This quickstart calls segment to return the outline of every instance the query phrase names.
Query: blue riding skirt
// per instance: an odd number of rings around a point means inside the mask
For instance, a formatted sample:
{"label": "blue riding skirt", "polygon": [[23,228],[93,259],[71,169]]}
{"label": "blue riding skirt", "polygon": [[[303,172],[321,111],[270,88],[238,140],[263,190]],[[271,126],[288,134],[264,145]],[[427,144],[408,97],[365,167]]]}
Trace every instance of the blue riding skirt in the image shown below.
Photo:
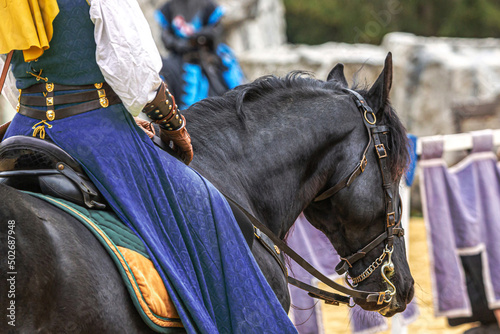
{"label": "blue riding skirt", "polygon": [[[252,255],[225,199],[210,183],[195,171],[155,146],[149,138],[135,123],[132,117],[120,103],[111,106],[55,121],[48,122],[52,127],[45,126],[47,136],[83,165],[85,170],[117,214],[144,242],[176,306],[186,330],[191,333],[297,333],[295,329],[264,277]],[[16,114],[5,137],[16,135],[32,135],[34,126],[39,120]]]}

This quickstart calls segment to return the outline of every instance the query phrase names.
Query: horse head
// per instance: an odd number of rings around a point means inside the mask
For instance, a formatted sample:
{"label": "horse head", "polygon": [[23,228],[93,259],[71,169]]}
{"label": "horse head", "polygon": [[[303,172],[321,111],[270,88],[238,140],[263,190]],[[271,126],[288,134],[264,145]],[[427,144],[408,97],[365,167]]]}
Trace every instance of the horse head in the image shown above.
{"label": "horse head", "polygon": [[[328,237],[339,254],[346,260],[341,263],[342,272],[346,270],[357,290],[376,292],[370,296],[383,296],[374,302],[369,298],[354,297],[354,301],[366,309],[378,311],[388,316],[403,310],[413,296],[413,283],[406,260],[402,230],[398,223],[401,216],[399,194],[399,182],[408,160],[406,131],[388,102],[388,98],[392,82],[392,60],[389,54],[383,71],[373,86],[366,90],[348,90],[341,63],[336,66],[325,81],[315,79],[303,72],[293,72],[283,78],[267,76],[236,88],[219,97],[203,100],[193,105],[184,113],[193,142],[195,157],[192,166],[264,224],[279,238],[284,238],[298,216],[303,211],[311,223]],[[285,285],[278,289],[286,295],[288,291]],[[370,274],[366,273],[367,268],[372,268]]]}
{"label": "horse head", "polygon": [[337,148],[334,154],[325,156],[320,164],[328,165],[329,171],[323,177],[324,184],[315,198],[303,212],[312,225],[324,232],[332,243],[342,259],[336,269],[338,273],[346,275],[346,279],[353,289],[364,291],[382,291],[382,300],[376,302],[355,296],[354,301],[365,310],[377,311],[385,316],[391,316],[404,310],[413,297],[414,287],[407,260],[402,228],[400,224],[402,211],[399,193],[399,184],[409,156],[405,130],[389,103],[389,95],[392,84],[392,58],[389,52],[383,70],[374,84],[369,89],[356,91],[348,89],[342,64],[335,66],[328,76],[328,81],[343,88],[345,96],[340,102],[343,109],[339,121],[345,128],[342,138],[335,144]]}

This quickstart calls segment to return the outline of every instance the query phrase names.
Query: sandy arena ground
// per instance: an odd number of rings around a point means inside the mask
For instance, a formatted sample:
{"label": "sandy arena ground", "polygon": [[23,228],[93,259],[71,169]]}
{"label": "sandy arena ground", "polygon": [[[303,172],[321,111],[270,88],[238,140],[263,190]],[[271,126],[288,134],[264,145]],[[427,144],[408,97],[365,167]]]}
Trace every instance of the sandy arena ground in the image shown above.
{"label": "sandy arena ground", "polygon": [[[411,271],[416,283],[415,286],[415,298],[418,304],[420,315],[417,320],[408,326],[407,334],[461,334],[472,326],[468,324],[455,327],[449,327],[445,317],[434,317],[432,303],[432,292],[430,282],[429,262],[424,220],[421,218],[412,218],[409,225],[410,245],[409,254]],[[325,330],[326,334],[345,334],[350,333],[348,314],[348,309],[345,307],[332,306],[323,304],[322,307]],[[386,334],[399,334],[397,333],[391,333],[389,319],[389,330],[379,333]]]}

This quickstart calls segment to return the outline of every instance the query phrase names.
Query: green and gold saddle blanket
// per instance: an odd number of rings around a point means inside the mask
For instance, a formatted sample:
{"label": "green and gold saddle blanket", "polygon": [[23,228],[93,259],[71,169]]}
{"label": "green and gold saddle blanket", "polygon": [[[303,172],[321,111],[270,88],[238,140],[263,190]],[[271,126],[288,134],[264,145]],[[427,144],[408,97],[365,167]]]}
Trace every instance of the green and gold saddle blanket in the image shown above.
{"label": "green and gold saddle blanket", "polygon": [[61,209],[76,218],[92,232],[101,243],[110,255],[117,267],[129,292],[135,306],[144,321],[154,330],[161,333],[177,333],[183,326],[175,307],[170,298],[162,280],[151,260],[142,241],[135,235],[133,231],[120,221],[112,211],[90,210],[67,201],[38,193],[26,192],[31,195],[41,199]]}

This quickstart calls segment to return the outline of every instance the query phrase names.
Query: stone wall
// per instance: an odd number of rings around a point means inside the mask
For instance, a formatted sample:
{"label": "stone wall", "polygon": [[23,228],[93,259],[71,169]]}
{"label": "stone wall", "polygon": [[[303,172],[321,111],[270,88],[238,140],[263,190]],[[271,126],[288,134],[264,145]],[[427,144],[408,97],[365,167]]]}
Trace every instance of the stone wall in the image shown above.
{"label": "stone wall", "polygon": [[420,136],[451,133],[489,128],[500,128],[500,110],[495,110],[489,115],[477,115],[459,124],[455,123],[459,106],[466,104],[483,104],[496,100],[500,92],[500,39],[425,38],[403,33],[391,33],[384,38],[381,48],[392,51],[396,69],[397,77],[392,98],[394,104],[404,119],[409,131]]}
{"label": "stone wall", "polygon": [[329,71],[337,63],[345,63],[347,80],[357,73],[359,82],[373,83],[382,68],[385,56],[389,51],[393,53],[394,69],[394,79],[391,97],[392,102],[410,132],[419,136],[454,133],[458,131],[468,131],[489,128],[500,128],[500,110],[494,110],[493,114],[471,117],[463,121],[461,127],[457,130],[456,117],[457,107],[466,104],[480,104],[497,100],[500,90],[500,39],[471,39],[427,38],[404,33],[391,33],[386,36],[380,46],[361,44],[328,43],[316,46],[296,45],[284,44],[264,51],[253,50],[238,54],[241,64],[250,81],[264,74],[282,75],[292,70],[304,70],[312,72],[318,79],[325,79]]}
{"label": "stone wall", "polygon": [[286,43],[286,36],[285,9],[282,0],[219,0],[219,3],[226,8],[226,14],[222,21],[224,25],[226,33],[226,41],[235,51],[240,53],[249,50],[261,50]]}
{"label": "stone wall", "polygon": [[239,61],[249,80],[268,74],[273,74],[281,76],[293,70],[299,70],[309,72],[319,79],[325,80],[331,69],[338,63],[344,63],[346,78],[352,82],[354,76],[358,73],[357,77],[361,83],[374,81],[382,68],[386,54],[385,50],[377,46],[366,44],[351,44],[327,43],[320,45],[313,46],[305,45],[296,45],[286,44],[271,48],[266,49],[264,53],[262,50],[251,50],[239,54]]}

